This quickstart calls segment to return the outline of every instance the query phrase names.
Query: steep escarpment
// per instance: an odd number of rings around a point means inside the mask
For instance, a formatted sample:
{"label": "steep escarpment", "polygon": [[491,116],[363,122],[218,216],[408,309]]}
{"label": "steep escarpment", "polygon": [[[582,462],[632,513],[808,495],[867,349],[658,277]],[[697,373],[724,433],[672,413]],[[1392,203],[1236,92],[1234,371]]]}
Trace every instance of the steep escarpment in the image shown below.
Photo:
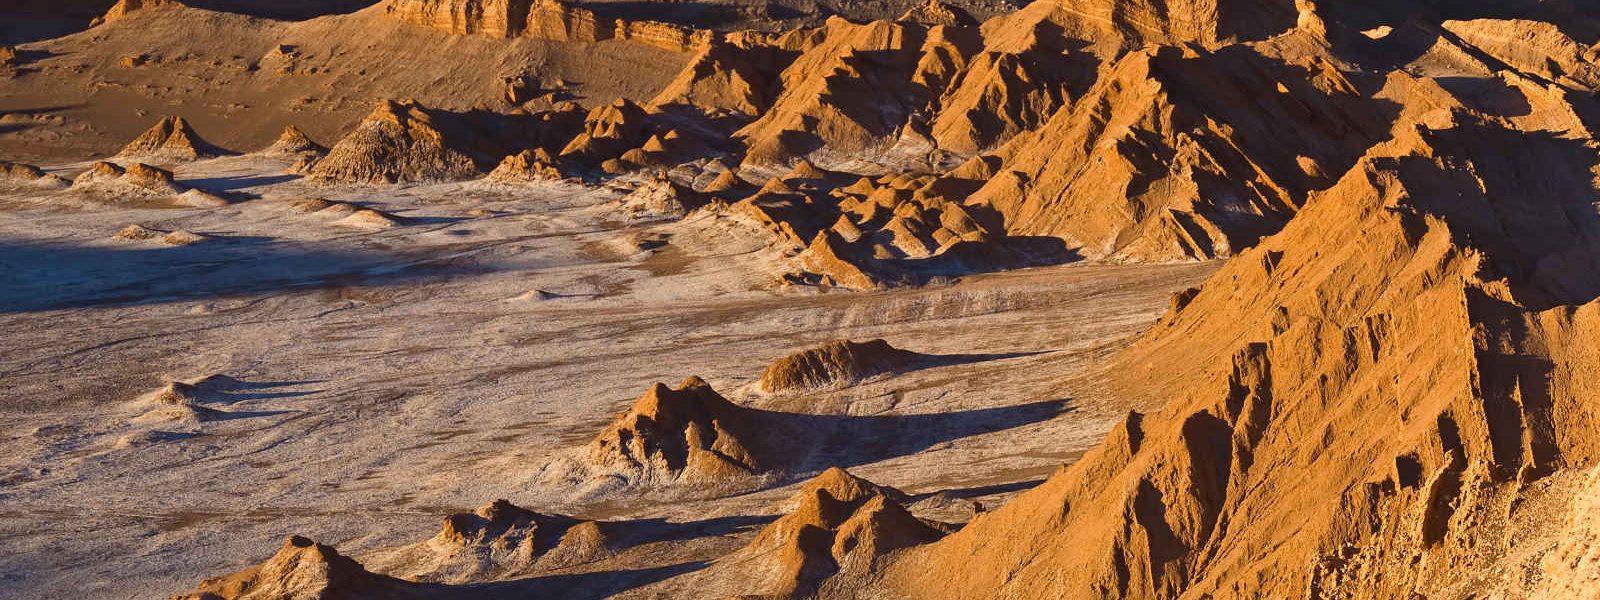
{"label": "steep escarpment", "polygon": [[1433,114],[1370,152],[1329,190],[1317,194],[1282,231],[1234,259],[1195,293],[1185,294],[1168,316],[1119,361],[1132,385],[1175,391],[1160,413],[1130,415],[1100,447],[1010,504],[896,564],[888,577],[896,589],[919,598],[1293,596],[1360,598],[1449,595],[1499,587],[1525,590],[1530,582],[1495,574],[1523,568],[1507,559],[1539,541],[1520,538],[1516,507],[1540,495],[1540,481],[1600,459],[1591,395],[1600,355],[1582,333],[1600,327],[1595,270],[1600,267],[1600,216],[1594,209],[1598,157],[1592,141],[1517,130],[1464,114]]}
{"label": "steep escarpment", "polygon": [[1052,20],[1060,24],[1070,37],[1105,42],[1115,41],[1126,49],[1152,43],[1172,43],[1195,42],[1209,46],[1235,42],[1266,39],[1294,28],[1300,19],[1300,7],[1292,0],[1181,0],[1174,2],[1115,2],[1103,0],[1068,0],[1046,9],[1053,12]]}
{"label": "steep escarpment", "polygon": [[592,43],[610,39],[633,40],[673,52],[688,52],[711,37],[709,33],[671,24],[646,21],[626,21],[599,16],[592,11],[555,0],[396,0],[387,6],[387,13],[392,18],[457,34],[479,34],[502,38],[526,37],[559,42]]}

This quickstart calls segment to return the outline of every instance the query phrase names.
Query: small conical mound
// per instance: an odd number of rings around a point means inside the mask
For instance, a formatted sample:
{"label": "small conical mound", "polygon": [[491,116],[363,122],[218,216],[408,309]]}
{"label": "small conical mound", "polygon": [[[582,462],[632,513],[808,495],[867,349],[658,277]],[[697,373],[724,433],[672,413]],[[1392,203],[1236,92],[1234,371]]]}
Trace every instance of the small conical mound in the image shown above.
{"label": "small conical mound", "polygon": [[824,171],[808,160],[802,159],[795,165],[783,179],[788,180],[798,179],[805,180],[815,180],[826,179],[828,176],[828,172]]}
{"label": "small conical mound", "polygon": [[646,125],[647,113],[641,106],[626,99],[619,99],[611,104],[597,107],[590,111],[584,121],[583,131],[575,136],[559,153],[560,158],[592,165],[601,165],[619,158],[628,151],[639,148],[649,139]]}
{"label": "small conical mound", "polygon": [[425,597],[422,586],[370,572],[357,562],[340,554],[333,548],[299,536],[290,536],[271,558],[260,564],[227,576],[205,580],[192,592],[178,596],[173,600],[266,600],[299,599],[347,600],[384,598],[401,599]]}
{"label": "small conical mound", "polygon": [[477,163],[467,149],[479,140],[468,139],[473,135],[462,127],[449,125],[453,115],[427,109],[414,102],[381,101],[355,129],[336,144],[325,157],[310,167],[309,177],[326,182],[376,184],[470,179],[480,174]]}
{"label": "small conical mound", "polygon": [[45,177],[46,173],[37,166],[26,164],[0,161],[0,181],[13,182],[30,182]]}
{"label": "small conical mound", "polygon": [[881,282],[868,270],[872,256],[862,256],[838,233],[830,229],[819,232],[813,239],[811,244],[798,256],[799,262],[818,283],[836,287],[865,290],[881,287]]}
{"label": "small conical mound", "polygon": [[338,225],[360,229],[377,230],[388,229],[401,225],[401,220],[396,216],[380,211],[368,208],[358,208],[346,216],[334,223]]}
{"label": "small conical mound", "polygon": [[921,520],[907,512],[900,501],[905,497],[897,490],[878,486],[834,466],[807,483],[791,499],[792,510],[760,531],[752,542],[725,560],[728,565],[737,565],[737,572],[718,573],[746,588],[746,592],[773,598],[807,598],[825,585],[849,587],[851,578],[865,575],[880,558],[898,550],[931,542],[942,537],[950,527]]}
{"label": "small conical mound", "polygon": [[162,243],[171,246],[186,246],[204,242],[212,237],[184,230],[165,231],[148,228],[138,224],[130,224],[117,232],[113,237],[119,240],[134,241],[158,240]]}
{"label": "small conical mound", "polygon": [[131,163],[125,168],[114,163],[102,161],[96,163],[72,180],[71,189],[97,196],[119,199],[126,198],[144,199],[169,198],[181,202],[182,195],[194,191],[176,182],[174,175],[170,171],[142,163]]}
{"label": "small conical mound", "polygon": [[329,200],[321,198],[300,198],[284,202],[284,208],[293,213],[320,217],[331,219],[330,223],[334,225],[374,231],[388,229],[405,224],[405,219],[396,215],[350,202]]}
{"label": "small conical mound", "polygon": [[185,161],[222,156],[230,153],[203,140],[183,117],[166,117],[126,146],[118,154],[118,158],[160,161]]}
{"label": "small conical mound", "polygon": [[851,385],[884,374],[908,368],[921,359],[922,355],[895,348],[883,339],[877,339],[864,342],[843,340],[831,342],[822,346],[795,353],[775,361],[765,370],[758,387],[766,393],[812,390]]}
{"label": "small conical mound", "polygon": [[565,177],[555,163],[555,159],[544,149],[525,150],[514,155],[507,156],[485,179],[498,183],[524,183],[540,181],[559,181]]}
{"label": "small conical mound", "polygon": [[730,169],[724,171],[720,174],[705,188],[705,192],[710,193],[721,193],[733,190],[744,184],[738,176],[736,171]]}
{"label": "small conical mound", "polygon": [[[194,385],[175,381],[162,388],[137,400],[133,405],[140,413],[133,418],[133,422],[144,424],[195,424],[224,418],[227,413],[204,406],[199,398],[200,392]],[[127,239],[148,239],[160,237],[164,240],[173,234],[144,229],[136,224],[123,229],[118,236]],[[172,245],[185,245],[179,242]]]}
{"label": "small conical mound", "polygon": [[675,219],[684,217],[690,211],[704,204],[704,200],[692,190],[663,177],[655,179],[642,185],[622,199],[620,209],[628,219]]}
{"label": "small conical mound", "polygon": [[[830,467],[801,486],[800,490],[791,497],[791,502],[801,509],[816,507],[815,499],[825,496],[836,502],[848,504],[857,504],[874,495],[889,495],[897,499],[904,499],[903,494],[896,489],[879,486],[865,479],[858,477],[839,467]],[[817,520],[826,521],[827,519],[819,514]],[[795,512],[805,512],[803,509]],[[837,515],[832,519],[837,521]]]}
{"label": "small conical mound", "polygon": [[263,152],[272,155],[286,155],[319,154],[325,153],[328,149],[318,144],[298,128],[291,125],[286,128],[272,145]]}
{"label": "small conical mound", "polygon": [[752,411],[730,402],[697,377],[690,377],[674,390],[659,382],[587,446],[588,463],[599,472],[610,473],[632,482],[717,482],[764,472],[778,459],[768,454],[768,444],[763,431],[754,422]]}
{"label": "small conical mound", "polygon": [[163,235],[163,232],[156,230],[137,224],[130,224],[117,232],[113,237],[123,240],[134,241],[138,241],[154,239]]}
{"label": "small conical mound", "polygon": [[57,175],[50,174],[36,166],[28,164],[0,161],[0,185],[25,185],[37,187],[56,188],[67,187],[71,183]]}
{"label": "small conical mound", "polygon": [[366,558],[368,566],[376,571],[416,581],[468,582],[490,576],[496,577],[593,561],[608,555],[615,544],[607,524],[581,520],[566,516],[534,512],[501,499],[472,511],[448,515],[438,533],[427,540],[374,553]]}

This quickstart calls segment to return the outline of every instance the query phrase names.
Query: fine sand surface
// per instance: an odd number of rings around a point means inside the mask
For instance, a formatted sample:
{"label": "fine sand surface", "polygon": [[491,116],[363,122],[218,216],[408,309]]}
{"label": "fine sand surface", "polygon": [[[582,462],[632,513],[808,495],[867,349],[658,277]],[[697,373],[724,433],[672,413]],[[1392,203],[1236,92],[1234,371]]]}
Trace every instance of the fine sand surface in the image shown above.
{"label": "fine sand surface", "polygon": [[[765,239],[736,222],[698,214],[671,225],[628,225],[614,218],[615,191],[563,183],[497,188],[480,183],[348,188],[312,186],[284,173],[285,162],[244,155],[178,166],[178,182],[238,200],[217,209],[134,208],[94,202],[68,192],[0,191],[0,226],[0,380],[0,597],[150,598],[182,592],[201,579],[261,561],[289,534],[306,534],[354,556],[430,536],[444,514],[503,498],[535,510],[636,523],[673,542],[646,563],[573,568],[640,571],[623,580],[643,583],[695,569],[742,543],[802,480],[833,464],[926,500],[912,508],[930,519],[966,520],[972,499],[991,505],[1032,485],[1100,439],[1132,402],[1110,398],[1096,375],[1104,360],[1166,311],[1171,293],[1201,282],[1215,264],[1141,265],[1077,264],[970,277],[944,285],[865,293],[782,286]],[[583,443],[656,381],[674,383],[695,374],[738,403],[824,417],[836,425],[805,472],[785,474],[755,493],[623,493],[594,498],[540,480],[537,473],[551,457]],[[905,350],[948,356],[936,366],[810,396],[758,397],[750,387],[773,358],[838,338],[883,338]],[[206,379],[197,398],[214,412],[197,421],[151,419],[138,399],[170,382]],[[354,202],[399,218],[387,229],[291,210],[292,201],[315,197]],[[134,223],[156,230],[193,232],[210,238],[187,246],[112,237]],[[553,579],[543,591],[561,593],[620,579],[604,574]]]}

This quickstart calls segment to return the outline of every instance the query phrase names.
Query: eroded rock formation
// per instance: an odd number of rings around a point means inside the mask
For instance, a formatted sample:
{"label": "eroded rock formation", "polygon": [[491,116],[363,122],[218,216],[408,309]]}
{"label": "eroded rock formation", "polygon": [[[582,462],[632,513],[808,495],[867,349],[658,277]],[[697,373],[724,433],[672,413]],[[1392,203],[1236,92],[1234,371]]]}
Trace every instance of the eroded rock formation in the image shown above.
{"label": "eroded rock formation", "polygon": [[326,153],[329,149],[317,143],[297,127],[289,126],[280,135],[273,144],[262,152],[266,154],[281,156],[303,156],[318,157]]}
{"label": "eroded rock formation", "polygon": [[764,392],[805,391],[853,384],[910,367],[923,356],[893,347],[886,340],[876,339],[860,343],[846,340],[835,341],[781,358],[769,365],[757,385]]}
{"label": "eroded rock formation", "polygon": [[456,583],[502,579],[538,569],[547,569],[596,560],[611,552],[613,534],[608,531],[610,525],[563,516],[538,513],[516,506],[505,500],[498,500],[472,511],[446,516],[441,530],[431,538],[418,543],[381,551],[364,560],[371,569],[417,581]]}
{"label": "eroded rock formation", "polygon": [[587,463],[594,471],[638,484],[681,482],[717,483],[765,472],[779,462],[769,431],[757,426],[750,410],[728,401],[698,377],[689,377],[675,389],[658,383],[588,444],[585,450]]}
{"label": "eroded rock formation", "polygon": [[117,155],[117,159],[169,162],[189,161],[226,155],[227,151],[221,149],[200,138],[189,123],[183,117],[166,117],[130,143]]}
{"label": "eroded rock formation", "polygon": [[472,127],[462,115],[428,109],[412,102],[382,101],[356,128],[337,143],[326,156],[311,166],[308,176],[321,181],[349,183],[388,183],[468,179],[478,176],[493,157],[498,156],[500,147]]}
{"label": "eroded rock formation", "polygon": [[171,171],[137,162],[129,163],[126,168],[110,162],[101,161],[95,163],[72,180],[70,189],[97,198],[114,201],[162,201],[182,206],[203,207],[216,207],[228,204],[227,200],[213,194],[178,183]]}
{"label": "eroded rock formation", "polygon": [[711,37],[710,33],[671,24],[646,21],[625,21],[601,17],[589,10],[554,0],[397,0],[388,4],[387,12],[393,18],[458,34],[480,34],[503,38],[527,37],[558,42],[593,43],[610,39],[633,40],[669,51],[688,52]]}
{"label": "eroded rock formation", "polygon": [[339,599],[346,600],[388,598],[399,599],[428,597],[424,589],[404,581],[371,573],[354,560],[341,555],[333,548],[299,536],[290,536],[274,555],[263,563],[229,575],[204,581],[193,592],[174,597],[174,600],[219,600]]}
{"label": "eroded rock formation", "polygon": [[810,598],[828,584],[848,589],[854,578],[868,573],[878,560],[899,550],[931,542],[943,536],[948,526],[917,519],[900,504],[904,496],[894,489],[881,487],[834,467],[807,482],[791,499],[792,510],[761,530],[747,546],[723,559],[719,565],[726,577],[737,578],[747,594],[759,594],[768,598]]}
{"label": "eroded rock formation", "polygon": [[1029,493],[895,567],[892,579],[916,598],[1056,596],[1169,597],[1212,594],[1370,598],[1458,593],[1525,582],[1462,580],[1461,572],[1496,573],[1516,552],[1546,541],[1519,537],[1513,506],[1538,489],[1528,485],[1563,468],[1593,465],[1600,447],[1593,434],[1594,409],[1585,399],[1599,364],[1581,333],[1600,325],[1595,275],[1600,224],[1594,209],[1597,156],[1591,144],[1548,134],[1518,132],[1458,111],[1400,128],[1394,141],[1377,146],[1329,190],[1316,195],[1285,229],[1232,261],[1124,357],[1130,377],[1155,384],[1194,381],[1157,415],[1131,415],[1101,446]]}

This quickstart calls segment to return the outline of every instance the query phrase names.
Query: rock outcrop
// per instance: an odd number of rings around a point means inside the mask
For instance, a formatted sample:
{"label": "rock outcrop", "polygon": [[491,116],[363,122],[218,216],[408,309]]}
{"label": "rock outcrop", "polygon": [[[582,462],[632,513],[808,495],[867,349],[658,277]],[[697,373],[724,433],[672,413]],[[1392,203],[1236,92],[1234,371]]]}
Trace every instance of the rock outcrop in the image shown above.
{"label": "rock outcrop", "polygon": [[912,23],[875,22],[859,24],[833,17],[824,25],[804,38],[795,33],[777,41],[778,48],[791,47],[799,53],[778,76],[772,107],[736,134],[746,142],[746,165],[786,167],[804,158],[825,167],[925,151],[929,145],[923,133],[910,126],[913,116],[922,113],[946,81],[965,61],[975,43],[976,31],[961,35]]}
{"label": "rock outcrop", "polygon": [[0,162],[0,179],[8,183],[31,183],[46,176],[45,172],[37,166],[11,162]]}
{"label": "rock outcrop", "polygon": [[798,52],[774,44],[767,40],[727,40],[719,38],[702,46],[673,80],[650,103],[657,106],[678,105],[695,107],[709,112],[728,111],[754,117],[769,109],[777,92],[777,78],[787,62],[793,60]]}
{"label": "rock outcrop", "polygon": [[[1125,14],[1097,3],[1068,6],[1043,1],[979,27],[958,18],[939,19],[939,5],[929,5],[898,22],[855,23],[834,17],[821,27],[774,36],[733,38],[706,47],[654,103],[754,116],[735,136],[744,146],[742,173],[775,173],[801,162],[851,172],[891,170],[983,154],[936,182],[895,182],[899,192],[855,199],[891,209],[889,213],[833,211],[829,201],[799,200],[766,189],[748,200],[758,222],[773,224],[806,251],[801,278],[854,287],[918,279],[897,274],[915,260],[921,270],[951,273],[1031,262],[1028,252],[1008,252],[1003,238],[1060,238],[1075,256],[1143,262],[1225,257],[1281,227],[1313,190],[1322,189],[1386,132],[1392,108],[1366,95],[1318,49],[1319,37],[1297,30],[1300,9],[1269,0],[1244,7],[1197,4],[1180,7],[1130,6]],[[1293,29],[1293,51],[1224,44],[1231,39],[1259,40]],[[1300,136],[1272,134],[1291,122]],[[806,221],[789,221],[802,206]],[[837,236],[820,233],[837,222]]]}
{"label": "rock outcrop", "polygon": [[1070,37],[1101,45],[1130,49],[1152,44],[1174,44],[1195,43],[1205,46],[1215,46],[1236,42],[1263,40],[1292,30],[1299,24],[1301,16],[1300,4],[1292,0],[1180,0],[1169,2],[1090,0],[1066,0],[1061,2],[1035,2],[1025,8],[1040,16],[1029,15],[1025,18],[1048,20]]}
{"label": "rock outcrop", "polygon": [[646,111],[642,106],[625,99],[619,99],[609,104],[593,108],[584,119],[583,128],[558,153],[559,159],[592,168],[620,158],[629,151],[645,144],[649,137]]}
{"label": "rock outcrop", "polygon": [[796,391],[807,391],[847,386],[912,367],[925,356],[896,348],[883,339],[876,339],[863,342],[841,340],[792,354],[775,361],[765,370],[758,384],[759,390],[769,393]]}
{"label": "rock outcrop", "polygon": [[98,26],[119,20],[135,12],[150,9],[181,7],[186,6],[179,0],[117,0],[104,14],[93,21],[91,26]]}
{"label": "rock outcrop", "polygon": [[933,26],[962,27],[969,27],[979,25],[978,21],[969,13],[963,9],[937,0],[929,0],[924,3],[916,6],[901,14],[896,20],[902,22],[910,22]]}
{"label": "rock outcrop", "polygon": [[1442,24],[1442,29],[1455,36],[1463,43],[1514,69],[1571,89],[1591,91],[1600,88],[1600,49],[1577,42],[1566,34],[1555,24],[1537,21],[1509,19],[1479,19],[1467,21],[1447,21]]}

